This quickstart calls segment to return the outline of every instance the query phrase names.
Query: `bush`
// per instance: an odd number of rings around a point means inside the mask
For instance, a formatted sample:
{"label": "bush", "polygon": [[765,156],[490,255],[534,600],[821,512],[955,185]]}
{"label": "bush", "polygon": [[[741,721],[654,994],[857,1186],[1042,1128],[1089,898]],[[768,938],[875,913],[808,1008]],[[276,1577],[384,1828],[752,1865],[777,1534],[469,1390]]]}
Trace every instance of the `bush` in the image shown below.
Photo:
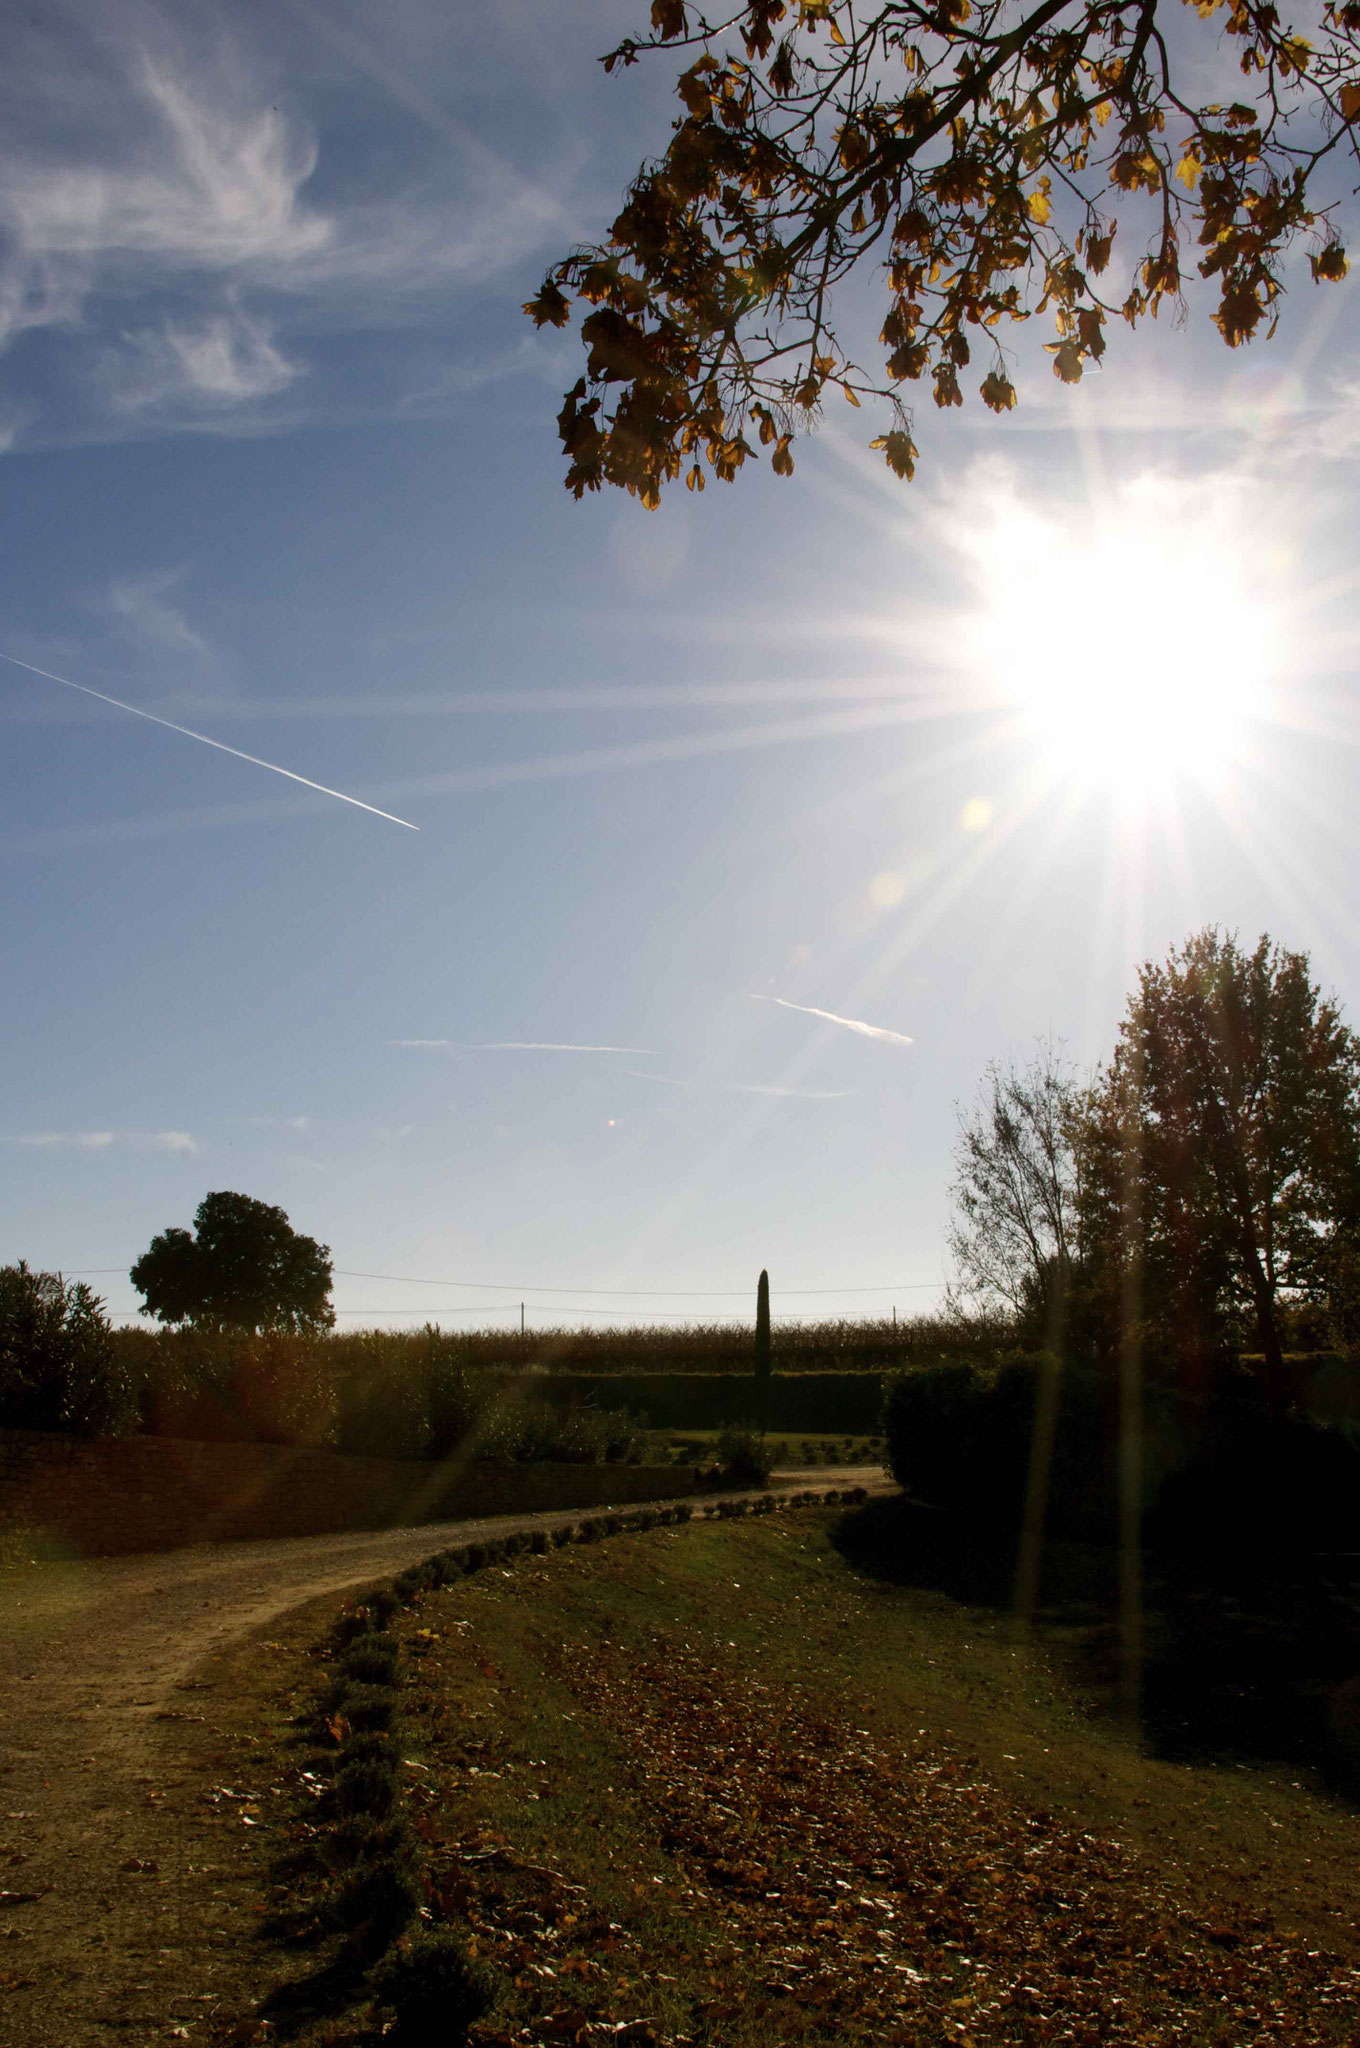
{"label": "bush", "polygon": [[420,1896],[415,1876],[405,1855],[376,1857],[356,1864],[331,1895],[326,1916],[334,1927],[346,1930],[366,1930],[375,1943],[383,1945],[411,1921],[420,1907]]}
{"label": "bush", "polygon": [[720,1432],[717,1442],[717,1451],[723,1479],[733,1484],[763,1486],[768,1482],[774,1461],[763,1437],[748,1429],[730,1426]]}
{"label": "bush", "polygon": [[394,1762],[390,1757],[382,1758],[357,1756],[342,1764],[332,1783],[331,1800],[337,1814],[345,1816],[367,1816],[374,1820],[385,1819],[391,1812],[396,1800],[398,1779]]}
{"label": "bush", "polygon": [[101,1302],[83,1282],[65,1283],[59,1274],[31,1271],[23,1261],[0,1269],[0,1424],[6,1427],[88,1434],[115,1433],[134,1419],[135,1397],[130,1377],[115,1356],[112,1333]]}
{"label": "bush", "polygon": [[644,1435],[625,1410],[597,1410],[575,1404],[559,1407],[542,1398],[531,1397],[507,1402],[486,1414],[478,1444],[480,1454],[488,1458],[523,1463],[546,1461],[575,1464],[639,1462],[646,1451]]}
{"label": "bush", "polygon": [[395,1680],[399,1651],[394,1638],[372,1634],[361,1639],[342,1657],[340,1668],[344,1678],[355,1684],[391,1686]]}
{"label": "bush", "polygon": [[359,1732],[384,1732],[390,1728],[396,1712],[396,1699],[393,1689],[387,1686],[359,1685],[349,1690],[344,1703],[344,1714],[352,1730]]}
{"label": "bush", "polygon": [[495,1998],[495,1980],[485,1966],[471,1960],[462,1941],[450,1931],[441,1930],[399,1943],[373,1974],[372,1987],[378,2003],[391,2009],[395,2017],[384,2038],[399,2048],[457,2048],[466,2040],[468,2028],[491,2008]]}

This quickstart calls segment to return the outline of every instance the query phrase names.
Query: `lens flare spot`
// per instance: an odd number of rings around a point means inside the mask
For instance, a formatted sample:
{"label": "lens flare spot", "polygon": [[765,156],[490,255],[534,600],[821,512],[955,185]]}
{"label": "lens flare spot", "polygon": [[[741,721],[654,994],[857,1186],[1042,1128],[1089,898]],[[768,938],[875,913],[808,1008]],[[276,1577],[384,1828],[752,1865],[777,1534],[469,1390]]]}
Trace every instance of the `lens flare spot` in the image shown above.
{"label": "lens flare spot", "polygon": [[959,814],[959,824],[965,832],[976,834],[985,831],[993,820],[993,807],[989,799],[976,795],[964,804]]}

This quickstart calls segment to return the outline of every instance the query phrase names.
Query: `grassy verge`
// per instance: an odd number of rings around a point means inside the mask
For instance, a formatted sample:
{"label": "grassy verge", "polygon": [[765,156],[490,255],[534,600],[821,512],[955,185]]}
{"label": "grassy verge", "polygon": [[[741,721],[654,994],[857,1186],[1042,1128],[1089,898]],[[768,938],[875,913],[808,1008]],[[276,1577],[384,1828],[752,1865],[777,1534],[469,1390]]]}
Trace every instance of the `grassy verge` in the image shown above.
{"label": "grassy verge", "polygon": [[[736,1523],[711,1519],[501,1560],[378,1618],[399,1649],[399,1817],[418,1848],[419,1898],[410,1926],[454,1929],[473,1966],[490,1965],[500,1993],[473,2036],[492,2043],[824,2042],[876,2038],[914,2048],[963,2043],[1322,2044],[1354,2039],[1360,1830],[1355,1814],[1283,1774],[1149,1761],[1068,1681],[1054,1651],[1015,1642],[1002,1618],[939,1595],[857,1577],[828,1539],[838,1514],[809,1509]],[[334,2044],[377,2040],[383,2009],[363,2005],[278,2017],[296,2039]],[[306,1859],[305,1819],[283,1833]]]}

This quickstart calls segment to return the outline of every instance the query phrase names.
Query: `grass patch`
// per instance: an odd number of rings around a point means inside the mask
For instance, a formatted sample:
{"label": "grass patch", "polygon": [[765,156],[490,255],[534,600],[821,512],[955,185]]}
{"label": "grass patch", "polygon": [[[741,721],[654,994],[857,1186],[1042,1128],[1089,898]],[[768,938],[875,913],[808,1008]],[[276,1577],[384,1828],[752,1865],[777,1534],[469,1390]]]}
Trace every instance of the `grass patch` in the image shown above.
{"label": "grass patch", "polygon": [[497,2042],[849,2040],[1015,2042],[1339,2043],[1354,2038],[1358,1821],[1305,1784],[1256,1771],[1172,1765],[1143,1757],[1072,1684],[1055,1649],[1016,1643],[1001,1617],[935,1594],[857,1578],[827,1539],[834,1516],[814,1512],[660,1530],[507,1563],[422,1600],[407,1630],[407,1723],[424,1762],[416,1818],[433,1918],[466,1933],[472,1962],[490,1964],[503,1987],[496,2015],[475,2031]]}

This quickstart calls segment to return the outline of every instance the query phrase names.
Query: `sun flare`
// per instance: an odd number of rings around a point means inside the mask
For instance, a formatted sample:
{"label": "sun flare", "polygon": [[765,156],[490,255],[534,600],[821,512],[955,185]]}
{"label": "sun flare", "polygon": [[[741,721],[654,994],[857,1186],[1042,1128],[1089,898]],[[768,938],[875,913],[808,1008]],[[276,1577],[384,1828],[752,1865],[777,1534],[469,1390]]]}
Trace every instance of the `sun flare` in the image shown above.
{"label": "sun flare", "polygon": [[969,542],[978,584],[975,663],[1031,736],[1042,767],[1063,780],[1130,793],[1183,778],[1215,781],[1240,753],[1275,658],[1276,628],[1269,597],[1272,563],[1262,562],[1231,492],[1149,478],[1127,487],[1096,510],[1044,514],[1001,492]]}

